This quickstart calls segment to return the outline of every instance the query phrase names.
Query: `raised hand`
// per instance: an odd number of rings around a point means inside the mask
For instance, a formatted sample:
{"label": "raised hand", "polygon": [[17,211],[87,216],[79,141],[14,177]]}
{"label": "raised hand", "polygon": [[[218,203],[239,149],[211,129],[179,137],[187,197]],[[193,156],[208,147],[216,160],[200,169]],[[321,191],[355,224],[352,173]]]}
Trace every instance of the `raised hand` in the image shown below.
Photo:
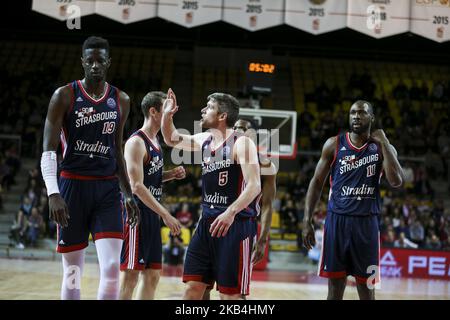
{"label": "raised hand", "polygon": [[50,219],[54,221],[62,227],[67,227],[68,225],[68,221],[70,218],[68,208],[66,203],[59,193],[56,193],[49,196],[49,215]]}
{"label": "raised hand", "polygon": [[373,140],[379,143],[384,143],[388,142],[388,140],[386,136],[384,131],[382,129],[378,129],[370,133],[372,134],[370,135]]}
{"label": "raised hand", "polygon": [[163,108],[164,112],[173,116],[178,110],[177,102],[176,101],[176,97],[173,91],[169,88],[165,102],[164,100]]}

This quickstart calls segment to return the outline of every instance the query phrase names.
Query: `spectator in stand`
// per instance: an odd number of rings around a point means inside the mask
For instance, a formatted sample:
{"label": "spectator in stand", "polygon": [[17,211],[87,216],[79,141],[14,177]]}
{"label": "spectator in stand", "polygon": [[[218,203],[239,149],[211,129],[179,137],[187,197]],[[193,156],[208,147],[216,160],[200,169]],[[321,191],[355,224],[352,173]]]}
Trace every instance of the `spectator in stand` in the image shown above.
{"label": "spectator in stand", "polygon": [[31,212],[33,205],[30,199],[26,194],[23,198],[23,201],[21,205],[20,210],[22,210],[26,217],[29,217],[31,214]]}
{"label": "spectator in stand", "polygon": [[430,237],[428,238],[427,239],[425,247],[426,249],[435,250],[440,250],[442,246],[440,241],[436,234],[432,233]]}
{"label": "spectator in stand", "polygon": [[413,80],[412,83],[411,87],[409,91],[409,96],[411,99],[412,100],[421,100],[421,90],[416,80]]}
{"label": "spectator in stand", "polygon": [[189,208],[189,204],[185,202],[186,203],[182,203],[181,210],[177,212],[175,216],[182,225],[184,227],[190,229],[192,235],[194,224],[193,214]]}
{"label": "spectator in stand", "polygon": [[441,244],[441,250],[444,251],[450,251],[450,238],[447,239],[441,242],[442,246]]}
{"label": "spectator in stand", "polygon": [[19,249],[24,249],[25,236],[27,228],[28,225],[26,216],[23,211],[24,210],[19,210],[13,222],[13,224],[10,229],[9,238],[12,243],[10,243],[14,245]]}
{"label": "spectator in stand", "polygon": [[430,178],[434,180],[436,179],[440,179],[444,178],[444,169],[442,160],[440,156],[436,151],[436,147],[430,147],[425,155],[425,168],[427,173]]}
{"label": "spectator in stand", "polygon": [[415,175],[415,179],[414,194],[419,195],[426,195],[430,197],[432,200],[434,197],[434,192],[432,188],[431,187],[426,170],[421,166],[419,166],[416,170]]}
{"label": "spectator in stand", "polygon": [[434,84],[431,95],[431,100],[435,102],[437,102],[442,101],[442,100],[444,96],[444,86],[442,82],[440,81],[439,81],[435,83]]}
{"label": "spectator in stand", "polygon": [[414,187],[414,170],[412,166],[411,162],[406,162],[404,166],[403,165],[404,179],[404,188],[407,190],[412,190]]}
{"label": "spectator in stand", "polygon": [[43,225],[43,220],[41,215],[37,207],[33,207],[31,211],[31,215],[28,220],[27,238],[27,242],[33,247],[37,247],[37,241],[42,229]]}
{"label": "spectator in stand", "polygon": [[282,207],[281,212],[280,212],[283,219],[283,223],[286,227],[286,231],[290,233],[296,233],[297,221],[298,213],[297,215],[297,210],[294,204],[293,200],[289,199],[284,207]]}
{"label": "spectator in stand", "polygon": [[403,100],[409,98],[409,91],[403,80],[400,80],[398,84],[394,88],[392,93],[395,99],[399,100]]}
{"label": "spectator in stand", "polygon": [[425,232],[424,228],[422,224],[419,219],[413,218],[415,219],[411,219],[411,223],[409,228],[410,232],[410,239],[420,247],[423,245],[425,238]]}
{"label": "spectator in stand", "polygon": [[394,247],[397,248],[411,248],[415,249],[418,248],[418,245],[406,238],[404,231],[403,233],[402,231],[399,235],[398,239],[394,242]]}
{"label": "spectator in stand", "polygon": [[406,236],[404,237],[409,237],[410,233],[409,231],[409,227],[406,224],[404,218],[400,219],[400,222],[398,227],[394,229],[395,231],[398,236],[402,233]]}
{"label": "spectator in stand", "polygon": [[170,233],[169,241],[163,248],[164,255],[164,259],[166,263],[173,266],[182,265],[184,260],[184,257],[185,249],[183,245],[182,240],[180,236],[174,236]]}
{"label": "spectator in stand", "polygon": [[383,246],[389,248],[393,248],[395,243],[395,234],[393,230],[388,230],[387,234],[384,241],[383,242]]}

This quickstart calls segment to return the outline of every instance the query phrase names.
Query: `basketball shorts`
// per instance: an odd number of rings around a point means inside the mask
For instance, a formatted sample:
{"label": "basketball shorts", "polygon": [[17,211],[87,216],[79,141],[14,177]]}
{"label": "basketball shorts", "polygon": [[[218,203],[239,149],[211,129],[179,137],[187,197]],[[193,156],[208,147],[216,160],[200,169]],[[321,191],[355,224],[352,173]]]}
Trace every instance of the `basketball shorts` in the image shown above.
{"label": "basketball shorts", "polygon": [[238,294],[249,295],[250,282],[252,271],[251,255],[254,242],[256,241],[257,229],[256,219],[236,216],[234,221],[225,237],[212,237],[209,230],[211,224],[215,218],[211,217],[205,217],[205,211],[198,224],[187,250],[183,275],[183,282],[194,281],[198,281],[207,284],[209,288],[216,282],[218,291],[224,294]]}
{"label": "basketball shorts", "polygon": [[91,234],[94,241],[105,238],[112,238],[123,239],[123,228],[119,184],[117,178],[101,180],[85,180],[60,177],[59,182],[60,193],[67,205],[70,218],[68,221],[68,226],[63,228],[58,224],[57,231],[57,252],[65,253],[83,249],[88,246],[89,236]]}
{"label": "basketball shorts", "polygon": [[351,275],[355,277],[358,284],[365,284],[369,278],[372,284],[380,282],[379,261],[379,251],[380,245],[378,215],[373,215],[359,216],[341,215],[328,212],[325,222],[321,256],[320,258],[318,274],[323,277],[330,278],[342,278]]}
{"label": "basketball shorts", "polygon": [[151,269],[160,270],[162,267],[162,249],[161,228],[160,217],[154,212],[146,206],[139,206],[141,219],[139,224],[133,228],[130,228],[126,221],[127,217],[126,211],[124,206],[124,241],[121,254],[121,259],[120,270],[138,270]]}

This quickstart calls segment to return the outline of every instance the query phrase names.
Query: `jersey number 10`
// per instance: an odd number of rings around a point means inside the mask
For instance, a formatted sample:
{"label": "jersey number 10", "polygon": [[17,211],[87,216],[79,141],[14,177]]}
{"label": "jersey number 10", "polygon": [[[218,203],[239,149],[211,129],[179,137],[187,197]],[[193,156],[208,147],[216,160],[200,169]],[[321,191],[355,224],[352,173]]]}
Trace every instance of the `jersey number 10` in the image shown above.
{"label": "jersey number 10", "polygon": [[376,164],[372,164],[374,165],[369,165],[367,168],[367,177],[370,177],[375,175],[376,168]]}

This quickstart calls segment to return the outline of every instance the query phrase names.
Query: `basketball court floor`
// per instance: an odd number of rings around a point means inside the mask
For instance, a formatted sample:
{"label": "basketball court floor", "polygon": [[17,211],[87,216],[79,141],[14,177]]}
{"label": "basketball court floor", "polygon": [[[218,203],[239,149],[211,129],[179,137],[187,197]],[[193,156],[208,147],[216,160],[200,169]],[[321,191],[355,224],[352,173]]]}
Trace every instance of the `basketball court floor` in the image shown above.
{"label": "basketball court floor", "polygon": [[[59,299],[62,271],[61,263],[58,259],[51,261],[0,258],[0,299],[21,300],[55,300]],[[254,271],[251,286],[249,300],[296,300],[300,299],[315,300],[326,299],[327,289],[326,279],[319,278],[313,272],[283,271],[269,270],[267,271]],[[433,299],[450,300],[450,281],[437,281],[400,278],[383,278],[381,288],[376,291],[376,298],[387,300],[412,300]],[[156,295],[156,299],[169,300],[178,300],[182,298],[184,285],[181,281],[181,267],[174,267],[164,266],[163,272]],[[95,299],[98,285],[98,267],[96,263],[88,262],[85,266],[81,287],[82,299]],[[358,298],[354,284],[349,280],[344,298],[353,300]],[[214,289],[211,295],[211,299],[219,299],[218,294]]]}

